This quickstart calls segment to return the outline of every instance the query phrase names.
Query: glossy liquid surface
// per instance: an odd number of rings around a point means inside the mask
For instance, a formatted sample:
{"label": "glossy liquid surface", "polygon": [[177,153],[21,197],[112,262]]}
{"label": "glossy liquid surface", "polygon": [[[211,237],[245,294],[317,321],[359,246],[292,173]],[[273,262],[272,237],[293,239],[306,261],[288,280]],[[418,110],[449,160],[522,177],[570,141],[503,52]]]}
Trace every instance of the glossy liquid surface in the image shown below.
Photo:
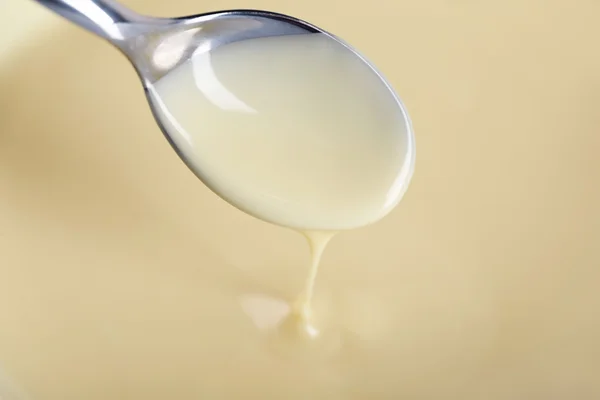
{"label": "glossy liquid surface", "polygon": [[159,80],[150,91],[157,115],[177,148],[193,170],[219,195],[235,206],[266,221],[301,230],[336,230],[356,228],[379,220],[396,205],[404,193],[411,177],[414,163],[414,141],[406,116],[391,91],[377,74],[349,49],[323,34],[303,34],[252,39],[226,45],[209,52],[200,52]]}

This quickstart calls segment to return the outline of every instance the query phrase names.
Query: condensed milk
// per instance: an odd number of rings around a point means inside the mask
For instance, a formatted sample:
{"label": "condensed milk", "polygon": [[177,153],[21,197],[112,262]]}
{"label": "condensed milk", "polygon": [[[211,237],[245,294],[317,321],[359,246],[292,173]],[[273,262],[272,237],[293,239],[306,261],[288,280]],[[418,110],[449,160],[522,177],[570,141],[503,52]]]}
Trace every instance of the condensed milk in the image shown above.
{"label": "condensed milk", "polygon": [[303,232],[309,241],[313,258],[306,286],[296,304],[304,321],[311,314],[310,305],[320,257],[327,243],[336,231],[360,227],[379,220],[397,204],[406,190],[414,168],[415,148],[410,123],[398,100],[378,74],[345,46],[323,34],[303,34],[252,39],[226,45],[209,52],[200,52],[162,78],[149,90],[155,113],[170,139],[192,170],[220,196],[238,208],[264,220]]}

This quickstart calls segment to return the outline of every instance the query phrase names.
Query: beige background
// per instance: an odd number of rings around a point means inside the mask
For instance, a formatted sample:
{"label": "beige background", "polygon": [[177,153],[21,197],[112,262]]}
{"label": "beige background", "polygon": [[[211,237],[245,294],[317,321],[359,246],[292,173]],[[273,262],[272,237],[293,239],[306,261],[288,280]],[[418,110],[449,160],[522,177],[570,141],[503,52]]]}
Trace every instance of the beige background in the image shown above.
{"label": "beige background", "polygon": [[[126,1],[142,12],[172,16],[235,7],[270,9],[302,17],[347,39],[375,62],[400,93],[414,121],[418,152],[414,182],[397,210],[375,226],[340,235],[326,252],[317,295],[367,337],[393,326],[389,349],[375,349],[348,373],[354,383],[346,390],[310,375],[267,374],[247,363],[231,368],[218,363],[207,369],[205,360],[251,360],[243,339],[212,347],[204,343],[229,339],[220,329],[236,311],[235,296],[258,292],[289,299],[302,285],[308,254],[299,235],[251,219],[216,198],[181,164],[153,124],[133,70],[112,48],[22,0],[3,0],[0,11],[0,361],[35,400],[178,399],[233,398],[231,386],[245,388],[254,398],[405,399],[600,399],[600,111],[600,3],[593,1],[524,0],[492,1],[452,0],[407,1],[373,0],[362,4],[339,0],[171,1]],[[41,24],[25,39],[31,18]]]}

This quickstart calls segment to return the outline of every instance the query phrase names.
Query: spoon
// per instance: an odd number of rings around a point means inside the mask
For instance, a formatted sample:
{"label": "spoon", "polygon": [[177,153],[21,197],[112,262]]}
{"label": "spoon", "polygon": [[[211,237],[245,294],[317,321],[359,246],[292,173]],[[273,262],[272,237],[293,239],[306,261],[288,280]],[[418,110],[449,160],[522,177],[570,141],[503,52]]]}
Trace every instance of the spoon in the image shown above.
{"label": "spoon", "polygon": [[[348,229],[370,223],[380,218],[393,208],[402,196],[411,178],[414,164],[414,141],[411,124],[405,109],[398,97],[378,71],[361,55],[340,39],[313,25],[293,17],[268,11],[246,10],[229,10],[176,18],[157,18],[140,15],[111,0],[35,0],[40,4],[89,31],[105,39],[122,52],[134,66],[141,80],[154,117],[169,142],[188,167],[212,190],[235,206],[255,216],[273,223],[294,228],[329,230]],[[337,195],[331,187],[336,184],[337,178],[322,185],[331,193],[320,193],[320,199],[302,197],[293,199],[280,197],[259,187],[258,201],[253,193],[250,200],[259,206],[247,207],[249,199],[240,199],[240,182],[248,184],[248,179],[237,179],[229,188],[231,193],[221,187],[200,168],[184,142],[177,137],[173,124],[166,120],[154,87],[159,81],[199,54],[211,54],[220,47],[251,39],[286,37],[304,37],[311,34],[317,34],[326,42],[324,47],[332,46],[343,49],[345,59],[352,61],[352,65],[342,65],[343,71],[367,70],[378,87],[378,94],[368,89],[361,92],[357,96],[384,96],[387,102],[377,113],[391,114],[398,127],[392,134],[403,137],[392,146],[402,153],[402,162],[390,174],[391,178],[378,188],[380,193],[377,206],[384,211],[345,224],[330,223],[323,225],[320,221],[310,222],[305,215],[322,199]],[[301,209],[296,219],[273,217],[272,210],[283,210],[289,214],[287,209],[299,204]],[[362,196],[362,187],[343,195],[349,199]],[[345,140],[345,131],[340,137],[329,137],[331,147]],[[333,208],[320,213],[332,220],[337,204]],[[347,215],[363,205],[356,202],[349,205]],[[364,175],[365,188],[373,186],[371,177]],[[296,182],[309,180],[315,177],[302,175],[296,177]],[[315,191],[309,185],[306,190],[295,190],[295,193]],[[349,111],[343,111],[337,116],[343,120]],[[223,132],[226,128],[218,125],[217,130]],[[313,154],[309,153],[304,156],[312,159]],[[233,169],[240,168],[238,160]],[[318,104],[317,114],[323,109]],[[283,124],[291,125],[289,118]],[[298,128],[298,135],[304,132]],[[282,124],[280,120],[272,124]],[[300,123],[304,117],[299,115]],[[263,176],[262,172],[255,174]]]}

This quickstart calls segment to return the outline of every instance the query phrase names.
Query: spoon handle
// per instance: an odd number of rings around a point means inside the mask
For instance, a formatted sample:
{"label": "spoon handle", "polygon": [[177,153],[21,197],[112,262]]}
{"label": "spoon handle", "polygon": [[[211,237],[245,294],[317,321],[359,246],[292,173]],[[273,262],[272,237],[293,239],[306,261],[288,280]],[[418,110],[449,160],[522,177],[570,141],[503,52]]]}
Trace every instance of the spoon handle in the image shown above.
{"label": "spoon handle", "polygon": [[118,42],[127,38],[126,34],[128,30],[122,28],[130,24],[146,22],[150,19],[132,11],[112,0],[33,0],[89,31],[106,39],[112,42]]}

